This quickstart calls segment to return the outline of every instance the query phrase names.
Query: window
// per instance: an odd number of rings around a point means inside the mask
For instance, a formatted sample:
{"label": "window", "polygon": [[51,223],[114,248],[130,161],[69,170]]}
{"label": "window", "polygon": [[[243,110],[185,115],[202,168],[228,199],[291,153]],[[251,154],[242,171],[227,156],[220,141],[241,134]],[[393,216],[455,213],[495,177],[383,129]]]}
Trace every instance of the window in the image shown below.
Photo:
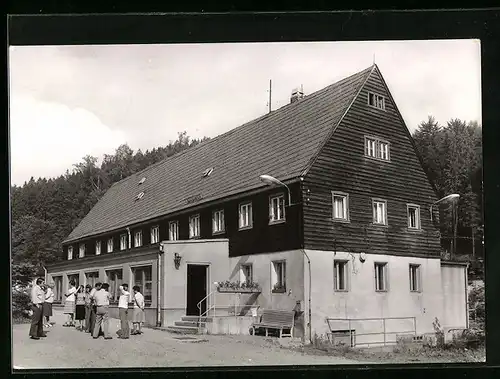
{"label": "window", "polygon": [[408,216],[408,228],[413,229],[419,229],[421,228],[420,221],[420,207],[417,205],[408,204],[407,208]]}
{"label": "window", "polygon": [[333,212],[333,220],[348,221],[348,194],[332,192]]}
{"label": "window", "polygon": [[420,265],[412,264],[410,264],[409,267],[410,290],[412,292],[420,292],[421,290],[420,269]]}
{"label": "window", "polygon": [[369,92],[368,95],[368,103],[370,106],[384,110],[385,110],[385,100],[384,96],[383,96]]}
{"label": "window", "polygon": [[80,244],[79,249],[79,258],[83,258],[85,255],[85,246],[86,248],[85,244]]}
{"label": "window", "polygon": [[111,238],[109,238],[107,244],[107,252],[109,253],[113,252],[113,239]]}
{"label": "window", "polygon": [[59,302],[62,301],[62,296],[63,292],[62,285],[62,276],[55,276],[54,278],[53,276],[54,288],[54,300]]}
{"label": "window", "polygon": [[146,177],[143,177],[139,182],[138,184],[140,185],[144,183],[146,181]]}
{"label": "window", "polygon": [[140,192],[136,197],[136,200],[139,200],[143,198],[144,194],[144,192]]}
{"label": "window", "polygon": [[253,223],[252,208],[252,203],[246,203],[244,204],[240,204],[239,209],[239,229],[253,228],[252,227]]}
{"label": "window", "polygon": [[151,244],[154,244],[159,242],[159,227],[157,226],[155,226],[151,228]]}
{"label": "window", "polygon": [[189,219],[189,238],[195,238],[200,236],[200,217],[197,213],[197,215],[191,216]]}
{"label": "window", "polygon": [[376,291],[387,291],[387,263],[381,263],[377,262],[376,264],[375,262],[375,287]]}
{"label": "window", "polygon": [[346,291],[348,290],[347,285],[347,275],[348,261],[342,260],[335,260],[334,263],[334,290],[337,291]]}
{"label": "window", "polygon": [[72,260],[73,258],[73,248],[72,246],[68,246],[67,254],[67,258],[68,260]]}
{"label": "window", "polygon": [[99,279],[99,272],[89,272],[85,274],[86,280],[86,284],[92,286],[93,288],[98,281]]}
{"label": "window", "polygon": [[387,204],[385,200],[374,199],[373,202],[373,223],[376,224],[383,225],[387,225],[387,209],[386,204]]}
{"label": "window", "polygon": [[75,287],[78,288],[79,284],[79,274],[68,274],[67,279],[68,277],[68,288],[70,287],[69,283],[73,280],[75,281]]}
{"label": "window", "polygon": [[272,263],[271,278],[272,288],[272,292],[278,293],[282,293],[286,292],[286,265],[285,261],[276,261]]}
{"label": "window", "polygon": [[279,196],[274,196],[270,197],[269,214],[270,219],[270,223],[279,222],[285,220],[285,216],[284,197],[283,195],[277,195]]}
{"label": "window", "polygon": [[134,247],[138,247],[142,246],[142,231],[136,231],[134,237]]}
{"label": "window", "polygon": [[95,253],[96,255],[100,255],[101,253],[101,241],[96,241],[95,246]]}
{"label": "window", "polygon": [[152,266],[144,266],[142,267],[138,267],[132,268],[134,287],[135,285],[139,286],[144,297],[146,303],[151,303],[152,299]]}
{"label": "window", "polygon": [[112,270],[108,270],[106,273],[107,275],[107,281],[109,285],[109,292],[111,296],[111,300],[114,301],[118,301],[120,295],[119,287],[122,283],[123,274],[122,269],[116,269]]}
{"label": "window", "polygon": [[389,143],[383,140],[376,137],[369,137],[365,136],[365,154],[366,156],[383,160],[390,160],[389,147]]}
{"label": "window", "polygon": [[179,225],[177,221],[172,221],[170,222],[169,223],[169,239],[170,241],[174,241],[178,240],[179,232]]}
{"label": "window", "polygon": [[127,236],[126,234],[122,234],[120,237],[120,250],[124,250],[127,249]]}
{"label": "window", "polygon": [[242,264],[240,267],[240,283],[252,283],[253,281],[253,268],[252,264]]}
{"label": "window", "polygon": [[220,233],[224,232],[225,228],[224,217],[224,212],[223,210],[213,211],[212,226],[213,226],[212,230],[214,234],[216,233]]}

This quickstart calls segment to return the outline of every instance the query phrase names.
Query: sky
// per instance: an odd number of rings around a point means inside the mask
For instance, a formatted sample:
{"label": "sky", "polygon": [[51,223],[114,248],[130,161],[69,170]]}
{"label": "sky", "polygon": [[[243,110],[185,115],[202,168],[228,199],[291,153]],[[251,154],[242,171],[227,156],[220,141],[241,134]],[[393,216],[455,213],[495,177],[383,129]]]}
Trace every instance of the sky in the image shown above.
{"label": "sky", "polygon": [[481,122],[480,40],[436,40],[429,41],[329,42],[149,45],[18,46],[9,48],[9,75],[11,184],[21,185],[32,177],[58,177],[88,154],[101,158],[105,154],[113,154],[120,144],[126,143],[134,150],[144,150],[166,145],[184,130],[191,138],[215,137],[268,112],[269,80],[272,80],[272,110],[288,104],[293,89],[302,86],[305,96],[376,63],[385,79],[408,128],[412,131],[431,114],[443,125],[452,118]]}

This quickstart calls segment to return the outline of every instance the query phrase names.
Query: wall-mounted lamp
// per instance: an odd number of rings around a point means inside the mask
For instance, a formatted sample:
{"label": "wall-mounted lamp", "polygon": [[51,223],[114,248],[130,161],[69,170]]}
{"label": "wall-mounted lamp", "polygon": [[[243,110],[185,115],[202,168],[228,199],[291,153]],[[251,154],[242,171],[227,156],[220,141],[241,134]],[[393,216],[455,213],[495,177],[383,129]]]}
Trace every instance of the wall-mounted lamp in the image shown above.
{"label": "wall-mounted lamp", "polygon": [[179,269],[182,257],[177,253],[175,253],[174,256],[174,262],[175,268],[178,270]]}

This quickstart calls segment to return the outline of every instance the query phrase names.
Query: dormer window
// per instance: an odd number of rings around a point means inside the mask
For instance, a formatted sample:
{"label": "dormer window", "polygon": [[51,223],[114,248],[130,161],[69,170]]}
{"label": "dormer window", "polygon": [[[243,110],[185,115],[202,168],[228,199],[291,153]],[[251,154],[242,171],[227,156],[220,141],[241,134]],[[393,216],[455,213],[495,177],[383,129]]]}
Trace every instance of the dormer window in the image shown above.
{"label": "dormer window", "polygon": [[203,176],[204,178],[210,176],[211,173],[213,172],[214,168],[210,168],[208,169],[203,172]]}
{"label": "dormer window", "polygon": [[365,156],[372,158],[389,161],[390,159],[390,151],[389,146],[390,146],[389,142],[384,140],[377,137],[365,136]]}
{"label": "dormer window", "polygon": [[383,110],[385,110],[385,98],[384,96],[369,92],[368,95],[368,105]]}

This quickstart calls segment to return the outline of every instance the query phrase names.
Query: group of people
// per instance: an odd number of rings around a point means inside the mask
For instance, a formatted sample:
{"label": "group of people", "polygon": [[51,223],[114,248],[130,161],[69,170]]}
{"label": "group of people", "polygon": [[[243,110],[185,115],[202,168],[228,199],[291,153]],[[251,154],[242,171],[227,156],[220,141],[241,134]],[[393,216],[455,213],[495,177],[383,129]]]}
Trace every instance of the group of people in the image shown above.
{"label": "group of people", "polygon": [[[62,325],[68,327],[74,327],[78,330],[91,333],[93,338],[97,339],[101,334],[106,339],[112,339],[109,330],[109,308],[111,296],[108,290],[110,285],[106,283],[96,283],[94,287],[90,285],[76,287],[76,282],[72,279],[69,284],[69,288],[65,295],[64,309],[63,313],[67,315],[67,321]],[[120,329],[117,333],[120,339],[128,339],[130,335],[142,334],[142,324],[144,320],[144,312],[145,302],[139,286],[134,286],[132,295],[128,290],[128,284],[124,283],[119,287],[120,293],[118,304],[120,323]],[[44,326],[51,327],[50,316],[52,316],[52,305],[54,298],[53,285],[45,285],[43,279],[38,278],[32,290],[32,319],[29,338],[38,339],[47,335],[42,331]],[[128,316],[130,302],[133,302],[132,331],[130,331]],[[43,316],[46,316],[46,323],[43,322]]]}

